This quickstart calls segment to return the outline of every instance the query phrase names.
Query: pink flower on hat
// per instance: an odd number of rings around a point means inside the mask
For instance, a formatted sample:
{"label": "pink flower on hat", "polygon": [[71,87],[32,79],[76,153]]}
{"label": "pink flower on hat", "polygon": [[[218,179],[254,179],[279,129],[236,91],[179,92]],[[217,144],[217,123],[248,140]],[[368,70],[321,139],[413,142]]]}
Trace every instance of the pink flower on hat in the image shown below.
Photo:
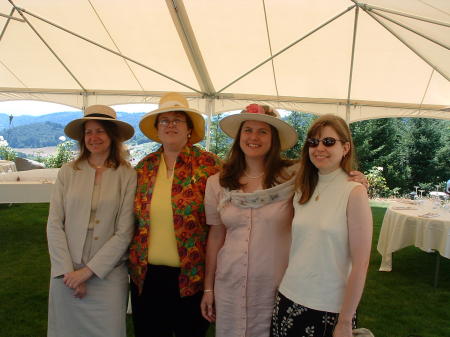
{"label": "pink flower on hat", "polygon": [[265,114],[265,110],[264,109],[261,105],[255,104],[251,104],[247,106],[245,110],[246,113],[252,113]]}

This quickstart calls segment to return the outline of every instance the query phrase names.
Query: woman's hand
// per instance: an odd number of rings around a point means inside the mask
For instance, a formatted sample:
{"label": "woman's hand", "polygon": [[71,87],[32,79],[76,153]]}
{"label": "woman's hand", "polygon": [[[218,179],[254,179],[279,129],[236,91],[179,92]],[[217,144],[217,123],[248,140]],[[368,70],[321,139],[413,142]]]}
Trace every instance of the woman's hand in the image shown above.
{"label": "woman's hand", "polygon": [[358,171],[351,171],[349,174],[350,176],[348,180],[353,181],[360,183],[368,190],[368,186],[369,186],[367,178],[362,172]]}
{"label": "woman's hand", "polygon": [[201,309],[202,315],[204,318],[210,322],[214,322],[216,318],[214,304],[214,293],[212,292],[205,292],[203,295],[201,303]]}
{"label": "woman's hand", "polygon": [[84,282],[79,285],[79,286],[75,288],[73,295],[76,299],[77,298],[81,299],[86,296],[87,292],[87,287],[85,282]]}
{"label": "woman's hand", "polygon": [[351,321],[345,322],[340,321],[338,320],[337,326],[336,324],[333,334],[333,337],[352,337],[352,323]]}
{"label": "woman's hand", "polygon": [[64,284],[70,288],[75,289],[90,278],[93,274],[93,273],[88,267],[84,267],[76,271],[71,272],[64,274]]}

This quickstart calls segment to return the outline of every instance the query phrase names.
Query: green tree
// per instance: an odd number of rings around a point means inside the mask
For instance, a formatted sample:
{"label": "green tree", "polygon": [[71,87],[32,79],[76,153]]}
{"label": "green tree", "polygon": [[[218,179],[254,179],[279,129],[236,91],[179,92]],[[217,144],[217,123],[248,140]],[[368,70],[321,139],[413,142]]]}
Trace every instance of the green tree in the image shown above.
{"label": "green tree", "polygon": [[317,117],[317,116],[311,114],[294,111],[290,111],[292,112],[284,118],[282,119],[294,127],[298,134],[298,140],[295,146],[287,150],[283,153],[286,157],[291,159],[295,159],[299,158],[301,153],[302,147],[305,141],[307,132],[311,124]]}
{"label": "green tree", "polygon": [[405,135],[405,120],[401,119],[386,118],[352,123],[350,127],[355,145],[359,164],[359,169],[363,172],[368,172],[374,167],[383,167],[382,174],[390,188],[399,187],[403,190],[407,190],[408,186],[407,182],[409,175]]}
{"label": "green tree", "polygon": [[408,146],[408,163],[411,170],[410,186],[418,185],[419,183],[428,184],[434,184],[444,180],[436,166],[436,157],[440,150],[443,146],[442,142],[441,134],[438,130],[442,124],[438,121],[430,119],[418,118],[410,119],[409,127]]}
{"label": "green tree", "polygon": [[[223,114],[217,114],[211,118],[211,123],[209,131],[210,135],[210,146],[209,150],[217,155],[221,158],[224,159],[228,153],[232,143],[232,139],[225,134],[220,128],[219,123],[223,116]],[[201,145],[205,146],[205,141],[203,141]]]}
{"label": "green tree", "polygon": [[66,141],[62,143],[61,143],[57,146],[56,153],[53,155],[49,156],[45,158],[44,163],[45,164],[47,168],[60,168],[63,164],[68,162],[72,160],[74,157],[74,155],[72,150],[76,144],[72,141]]}

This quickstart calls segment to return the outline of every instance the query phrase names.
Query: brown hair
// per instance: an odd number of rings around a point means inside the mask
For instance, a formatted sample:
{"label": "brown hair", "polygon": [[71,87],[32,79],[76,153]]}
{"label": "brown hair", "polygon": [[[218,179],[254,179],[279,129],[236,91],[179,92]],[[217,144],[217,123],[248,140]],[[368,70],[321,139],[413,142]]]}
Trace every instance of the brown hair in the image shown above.
{"label": "brown hair", "polygon": [[308,131],[301,155],[300,162],[300,168],[296,178],[295,185],[296,191],[301,192],[301,196],[299,202],[301,204],[308,202],[312,195],[318,182],[318,170],[311,161],[309,155],[309,145],[307,139],[318,135],[325,126],[331,127],[338,135],[340,140],[344,141],[344,143],[349,143],[350,147],[348,152],[341,161],[340,166],[347,174],[352,170],[356,169],[357,163],[356,164],[354,146],[350,130],[345,121],[340,117],[328,114],[320,117],[313,122]]}
{"label": "brown hair", "polygon": [[[242,186],[239,181],[243,175],[246,167],[245,156],[240,146],[241,131],[245,121],[240,124],[240,126],[235,139],[224,164],[220,176],[220,185],[231,190],[236,190],[242,188]],[[271,125],[269,125],[271,130],[271,146],[269,151],[266,155],[265,162],[265,178],[263,184],[263,188],[269,188],[281,182],[278,178],[287,179],[290,178],[283,175],[282,169],[293,164],[295,162],[281,158],[281,146],[277,129]]]}
{"label": "brown hair", "polygon": [[[117,131],[118,126],[114,123],[102,120],[94,120],[97,122],[103,127],[106,133],[109,137],[111,141],[110,152],[105,164],[106,167],[117,169],[120,165],[124,165],[130,167],[130,163],[126,160],[127,152],[124,146],[118,130]],[[85,144],[85,136],[84,136],[86,121],[83,125],[80,137],[78,143],[80,151],[78,157],[74,160],[73,166],[75,169],[79,169],[78,165],[83,161],[89,158],[90,153]]]}

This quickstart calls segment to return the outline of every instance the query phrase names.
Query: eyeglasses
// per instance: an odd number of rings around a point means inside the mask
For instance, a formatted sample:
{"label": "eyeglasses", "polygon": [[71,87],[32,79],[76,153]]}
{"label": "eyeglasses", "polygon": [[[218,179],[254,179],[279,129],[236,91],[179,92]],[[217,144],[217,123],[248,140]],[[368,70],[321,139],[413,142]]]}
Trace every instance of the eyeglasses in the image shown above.
{"label": "eyeglasses", "polygon": [[171,124],[174,126],[177,126],[181,124],[182,123],[187,123],[187,121],[179,119],[170,120],[168,119],[162,119],[158,121],[158,123],[160,126],[167,127]]}
{"label": "eyeglasses", "polygon": [[333,147],[331,146],[335,145],[336,141],[345,142],[345,141],[333,138],[334,137],[326,137],[322,139],[312,138],[308,138],[307,141],[310,147],[317,147],[322,141],[322,144],[326,147]]}

